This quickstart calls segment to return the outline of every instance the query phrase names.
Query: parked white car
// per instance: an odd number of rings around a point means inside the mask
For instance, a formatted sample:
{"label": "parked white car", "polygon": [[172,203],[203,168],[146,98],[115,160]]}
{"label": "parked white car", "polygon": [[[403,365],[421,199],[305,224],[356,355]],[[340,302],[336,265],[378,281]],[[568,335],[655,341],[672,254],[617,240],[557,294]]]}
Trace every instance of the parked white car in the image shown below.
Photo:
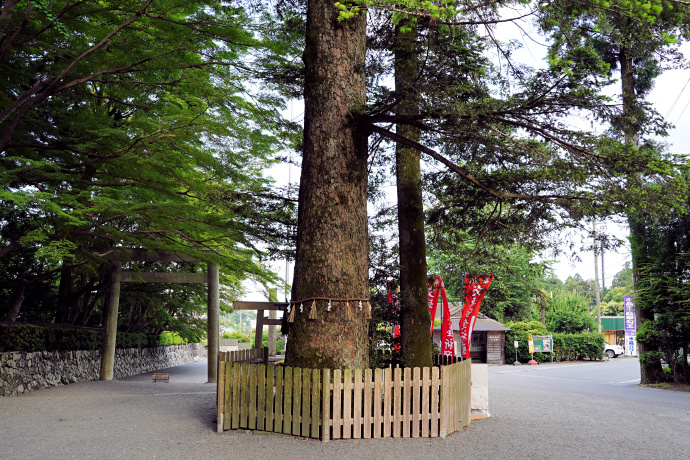
{"label": "parked white car", "polygon": [[606,356],[610,358],[614,358],[624,353],[624,349],[622,346],[618,345],[614,345],[607,343],[605,343],[604,352]]}

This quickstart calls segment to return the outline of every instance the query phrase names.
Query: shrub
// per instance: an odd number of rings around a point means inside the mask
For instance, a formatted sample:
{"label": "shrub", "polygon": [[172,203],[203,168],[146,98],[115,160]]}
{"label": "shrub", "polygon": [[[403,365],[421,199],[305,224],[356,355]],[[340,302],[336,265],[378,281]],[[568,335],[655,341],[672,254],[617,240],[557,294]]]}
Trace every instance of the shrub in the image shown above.
{"label": "shrub", "polygon": [[116,348],[142,348],[147,347],[149,343],[146,334],[140,333],[122,333],[118,332],[116,339]]}
{"label": "shrub", "polygon": [[553,334],[556,360],[573,360],[585,358],[592,360],[603,358],[604,352],[604,334],[596,332],[587,332],[575,334],[559,333]]}
{"label": "shrub", "polygon": [[[519,341],[518,350],[518,361],[524,363],[528,362],[531,358],[528,345],[528,337],[531,333],[540,335],[549,334],[546,328],[540,321],[532,321],[528,322],[508,322],[505,326],[512,329],[506,333],[506,361],[511,363],[515,356],[514,340]],[[551,361],[551,356],[547,353],[535,353],[534,356],[535,361],[540,362]]]}
{"label": "shrub", "polygon": [[[276,332],[276,354],[285,354],[285,342],[279,328]],[[262,347],[268,347],[268,331],[263,331],[262,342]]]}
{"label": "shrub", "polygon": [[163,346],[172,345],[187,344],[188,342],[187,340],[181,337],[178,333],[174,332],[164,331],[158,338],[158,345]]}
{"label": "shrub", "polygon": [[[0,325],[0,352],[17,351],[33,352],[41,351],[99,350],[102,345],[103,335],[101,331],[82,329],[62,329],[22,324],[20,325]],[[175,333],[165,333],[160,336],[152,334],[117,332],[116,348],[141,348],[165,345],[183,344],[187,342]]]}
{"label": "shrub", "polygon": [[43,327],[27,325],[21,325],[17,326],[0,326],[0,351],[38,351],[45,350],[47,345],[50,341],[51,331]]}
{"label": "shrub", "polygon": [[251,341],[250,337],[247,335],[239,331],[233,331],[231,332],[225,332],[223,336],[224,339],[237,339],[239,343],[250,343]]}
{"label": "shrub", "polygon": [[[603,359],[604,347],[604,334],[594,332],[572,334],[564,333],[553,333],[554,359],[558,361],[563,360],[570,360],[586,358],[591,359]],[[528,346],[528,334],[539,335],[549,334],[546,327],[537,321],[509,323],[505,326],[512,329],[506,335],[506,358],[509,363],[515,355],[514,340],[518,340],[518,361],[525,363],[531,359]],[[534,353],[534,359],[538,362],[551,361],[551,353]]]}

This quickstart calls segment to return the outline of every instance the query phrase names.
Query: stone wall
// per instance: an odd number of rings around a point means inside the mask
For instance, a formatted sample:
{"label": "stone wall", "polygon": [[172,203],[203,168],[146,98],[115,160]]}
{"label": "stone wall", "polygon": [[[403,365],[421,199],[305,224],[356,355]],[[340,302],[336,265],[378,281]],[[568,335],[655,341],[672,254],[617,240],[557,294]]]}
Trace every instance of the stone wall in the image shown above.
{"label": "stone wall", "polygon": [[[84,351],[0,352],[0,396],[13,396],[37,389],[41,389],[75,382],[100,379],[100,350]],[[189,344],[139,349],[116,349],[114,376],[120,378],[176,366],[192,362],[206,356],[205,347],[201,344]]]}

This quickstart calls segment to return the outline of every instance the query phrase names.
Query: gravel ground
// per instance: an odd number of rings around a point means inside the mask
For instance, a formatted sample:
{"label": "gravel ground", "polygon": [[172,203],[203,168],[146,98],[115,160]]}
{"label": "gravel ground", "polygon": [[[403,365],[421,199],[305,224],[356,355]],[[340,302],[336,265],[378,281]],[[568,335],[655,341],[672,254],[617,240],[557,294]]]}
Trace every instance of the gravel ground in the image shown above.
{"label": "gravel ground", "polygon": [[599,459],[690,459],[690,393],[677,393],[669,399],[659,391],[634,386],[613,388],[605,398],[589,390],[567,391],[557,387],[550,389],[535,386],[536,379],[500,371],[508,366],[489,366],[491,418],[474,422],[470,428],[442,439],[394,439],[333,441],[325,443],[297,437],[244,431],[217,434],[215,422],[215,385],[203,383],[206,379],[205,361],[170,369],[171,383],[151,383],[151,374],[106,382],[85,382],[29,393],[18,397],[0,398],[0,459],[57,459],[80,458],[129,459],[214,459],[232,457],[243,459],[294,459],[373,458],[377,460],[411,458],[531,459],[537,458]]}

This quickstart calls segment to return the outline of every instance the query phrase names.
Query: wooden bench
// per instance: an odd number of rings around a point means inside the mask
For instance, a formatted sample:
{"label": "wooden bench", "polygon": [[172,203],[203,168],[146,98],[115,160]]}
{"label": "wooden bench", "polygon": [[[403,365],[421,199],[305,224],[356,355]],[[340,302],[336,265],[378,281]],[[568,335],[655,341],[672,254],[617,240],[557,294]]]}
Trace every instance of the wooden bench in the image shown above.
{"label": "wooden bench", "polygon": [[169,374],[165,373],[154,373],[153,376],[153,382],[165,381],[165,382],[169,383]]}

